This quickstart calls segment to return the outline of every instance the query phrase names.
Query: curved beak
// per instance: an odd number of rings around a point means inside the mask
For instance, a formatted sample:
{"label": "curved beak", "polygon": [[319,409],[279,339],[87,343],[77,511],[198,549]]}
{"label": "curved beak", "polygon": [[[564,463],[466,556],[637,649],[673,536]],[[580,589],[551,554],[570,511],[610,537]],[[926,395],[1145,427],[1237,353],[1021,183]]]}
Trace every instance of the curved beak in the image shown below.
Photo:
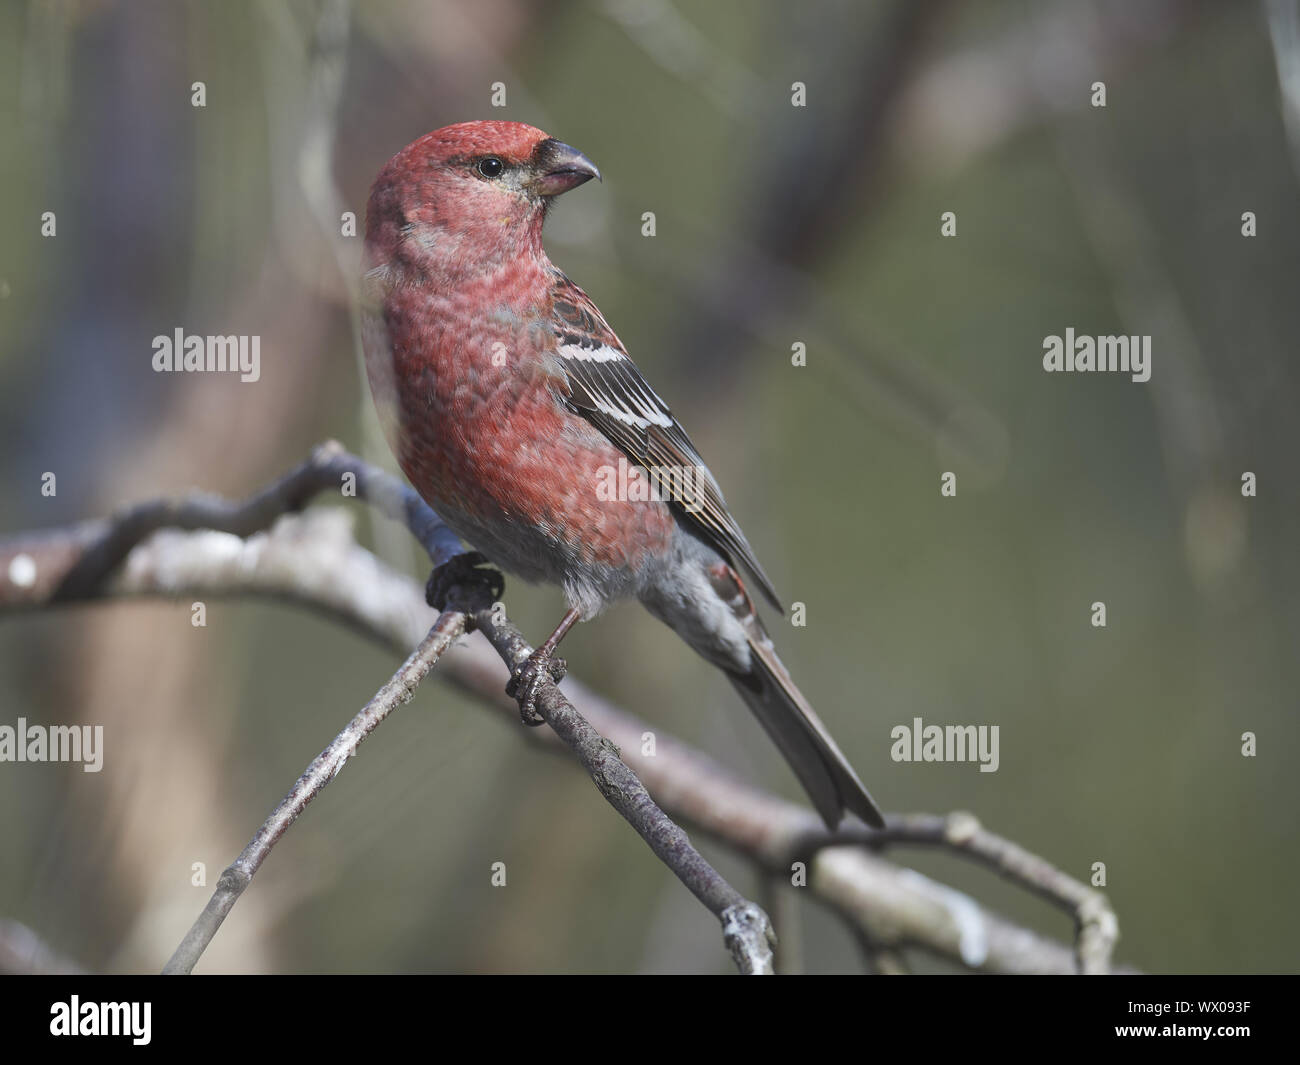
{"label": "curved beak", "polygon": [[595,164],[581,152],[569,145],[551,138],[540,143],[534,153],[534,175],[528,185],[540,196],[554,196],[574,188],[593,178],[603,180]]}

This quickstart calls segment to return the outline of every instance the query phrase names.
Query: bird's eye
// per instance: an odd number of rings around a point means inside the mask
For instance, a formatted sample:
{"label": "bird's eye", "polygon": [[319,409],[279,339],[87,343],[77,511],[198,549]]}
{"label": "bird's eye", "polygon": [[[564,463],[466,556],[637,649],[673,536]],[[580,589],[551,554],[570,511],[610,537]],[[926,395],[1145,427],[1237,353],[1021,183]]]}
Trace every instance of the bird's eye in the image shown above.
{"label": "bird's eye", "polygon": [[498,158],[490,156],[482,159],[478,162],[477,167],[480,174],[488,178],[494,178],[500,175],[504,169],[504,163]]}

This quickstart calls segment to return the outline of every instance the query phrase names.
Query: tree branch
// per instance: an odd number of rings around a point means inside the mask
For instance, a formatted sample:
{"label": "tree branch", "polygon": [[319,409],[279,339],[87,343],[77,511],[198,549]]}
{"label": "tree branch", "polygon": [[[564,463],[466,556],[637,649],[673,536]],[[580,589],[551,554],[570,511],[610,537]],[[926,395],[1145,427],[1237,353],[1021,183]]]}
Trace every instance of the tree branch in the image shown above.
{"label": "tree branch", "polygon": [[441,615],[426,637],[391,678],[307,768],[234,862],[223,871],[212,897],[163,969],[165,975],[189,974],[238,899],[271,850],[306,807],[343,768],[361,744],[399,705],[410,701],[418,684],[465,630],[465,615],[453,611]]}
{"label": "tree branch", "polygon": [[234,502],[199,492],[179,501],[156,500],[126,508],[112,518],[92,521],[67,529],[12,539],[0,544],[0,565],[8,579],[0,582],[0,609],[94,598],[103,581],[147,535],[164,528],[217,530],[243,537],[265,529],[280,515],[300,510],[314,496],[327,488],[367,501],[391,519],[405,524],[438,566],[463,551],[458,539],[417,495],[391,475],[346,452],[337,442],[331,441],[316,447],[307,461],[244,502]]}
{"label": "tree branch", "polygon": [[[548,675],[537,694],[536,709],[588,772],[603,796],[636,830],[656,854],[722,924],[724,938],[740,971],[748,975],[772,975],[775,935],[766,912],[735,890],[692,845],[686,833],[656,804],[636,774],[622,761],[620,750],[587,722]],[[475,626],[482,631],[512,672],[534,652],[516,627],[499,617],[492,604],[479,601],[472,614]]]}
{"label": "tree branch", "polygon": [[[1105,972],[1117,935],[1117,922],[1105,896],[1074,880],[1024,849],[981,828],[970,814],[893,816],[880,833],[861,826],[829,834],[811,811],[754,788],[705,755],[657,729],[656,757],[637,753],[646,724],[569,678],[564,684],[573,702],[548,684],[538,702],[556,733],[527,729],[528,736],[556,748],[561,734],[602,791],[613,781],[611,801],[660,856],[678,859],[683,881],[725,923],[752,910],[702,859],[668,817],[688,823],[750,859],[773,877],[788,879],[793,861],[808,863],[807,891],[848,919],[877,951],[915,946],[985,972]],[[85,557],[104,558],[103,540],[115,540],[114,552],[122,553],[124,537],[104,521],[0,542],[0,609],[35,608],[79,598],[204,594],[269,596],[323,611],[399,652],[413,646],[433,618],[415,582],[392,572],[353,540],[348,512],[332,508],[282,516],[271,531],[240,538],[223,532],[148,531],[164,513],[182,524],[225,527],[245,535],[273,520],[277,508],[296,510],[316,487],[337,487],[348,473],[356,477],[356,494],[408,526],[433,556],[443,562],[461,549],[418,497],[398,481],[327,443],[303,465],[242,505],[199,496],[177,504],[149,504],[124,512],[134,531],[149,538],[125,549],[125,566],[101,573],[97,583],[68,583],[65,575],[89,570]],[[973,899],[860,850],[896,844],[939,845],[995,870],[1074,914],[1079,931],[1074,957],[1069,948],[986,913]],[[517,721],[516,705],[502,691],[510,669],[531,651],[516,628],[478,603],[472,612],[501,655],[477,640],[439,663],[442,676]],[[742,923],[745,972],[763,968],[769,939],[764,925]]]}
{"label": "tree branch", "polygon": [[[329,442],[315,449],[308,461],[242,504],[197,494],[177,503],[157,501],[136,505],[107,522],[94,522],[38,538],[28,537],[0,545],[0,565],[8,579],[0,583],[0,607],[33,606],[96,596],[107,577],[145,537],[164,528],[209,529],[241,536],[265,529],[281,513],[300,509],[313,494],[332,486],[364,500],[408,527],[438,567],[462,552],[460,542],[419,496],[397,479]],[[763,910],[734,890],[691,845],[687,836],[656,804],[618,754],[549,682],[538,693],[543,715],[574,752],[607,800],[629,821],[656,854],[722,923],[724,939],[742,974],[771,974],[773,933]],[[511,669],[532,651],[520,633],[491,602],[476,599],[472,623],[463,611],[447,610],[404,666],[310,766],[233,864],[222,874],[216,892],[163,971],[189,973],[268,852],[316,794],[334,777],[362,741],[427,673],[449,645],[473,623],[481,623]]]}

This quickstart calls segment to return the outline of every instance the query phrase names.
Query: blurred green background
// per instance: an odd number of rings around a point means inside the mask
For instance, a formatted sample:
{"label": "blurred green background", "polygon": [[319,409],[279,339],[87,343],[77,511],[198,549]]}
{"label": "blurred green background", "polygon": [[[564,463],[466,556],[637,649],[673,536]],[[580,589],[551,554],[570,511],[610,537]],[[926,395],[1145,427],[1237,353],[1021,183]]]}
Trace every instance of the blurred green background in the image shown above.
{"label": "blurred green background", "polygon": [[[341,212],[363,213],[369,182],[388,156],[427,130],[476,117],[526,120],[588,153],[606,178],[563,199],[548,224],[549,255],[592,296],[696,440],[784,599],[808,604],[804,629],[771,620],[784,660],[888,810],[966,810],[1083,880],[1102,861],[1122,933],[1117,959],[1158,973],[1297,970],[1297,833],[1298,447],[1300,72],[1295,3],[584,2],[580,3],[5,2],[0,16],[0,535],[67,523],[193,488],[248,495],[331,436],[387,465],[353,341],[347,296],[361,241],[339,235]],[[94,971],[157,971],[206,900],[211,884],[305,765],[392,672],[394,657],[334,623],[285,606],[214,600],[198,630],[185,603],[117,603],[0,618],[0,720],[105,725],[106,769],[0,764],[0,916],[20,920],[64,956]],[[200,971],[727,972],[714,923],[570,763],[527,746],[514,727],[430,679],[281,842],[200,965]],[[772,789],[802,801],[797,784],[725,681],[639,608],[624,605],[567,638],[569,667],[598,690]],[[151,372],[152,337],[175,330],[262,335],[260,382]],[[1152,335],[1153,379],[1043,373],[1042,339],[1072,325],[1079,333]],[[1001,768],[891,762],[889,729],[914,719],[1000,726]],[[894,855],[1037,930],[1068,939],[1068,920],[986,872],[939,854]],[[862,959],[840,922],[809,903],[801,911],[809,972],[858,972]],[[563,610],[559,592],[509,583],[511,616],[538,641]],[[424,576],[406,537],[358,515],[358,531],[393,565]],[[743,892],[760,890],[745,864],[704,841],[703,849]],[[509,888],[489,887],[492,862],[507,862]],[[958,496],[940,497],[941,472],[957,472]],[[1241,498],[1242,471],[1258,475],[1258,497]],[[191,863],[206,862],[209,888],[191,886]],[[1107,628],[1089,624],[1095,600],[1107,603]],[[1244,731],[1258,735],[1258,756],[1241,757]],[[794,81],[807,84],[807,107],[790,106]],[[957,236],[939,235],[944,211],[956,212]],[[43,472],[57,473],[57,496],[41,496]]]}

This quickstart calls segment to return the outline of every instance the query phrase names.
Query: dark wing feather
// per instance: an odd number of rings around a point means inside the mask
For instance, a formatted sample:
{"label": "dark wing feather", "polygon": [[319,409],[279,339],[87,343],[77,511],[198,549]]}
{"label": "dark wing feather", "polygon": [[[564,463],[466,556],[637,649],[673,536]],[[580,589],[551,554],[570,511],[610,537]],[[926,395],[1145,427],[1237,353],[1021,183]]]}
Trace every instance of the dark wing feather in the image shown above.
{"label": "dark wing feather", "polygon": [[[551,326],[557,336],[557,353],[563,365],[569,387],[568,405],[589,421],[638,466],[668,472],[674,510],[729,562],[745,567],[774,606],[783,611],[775,591],[734,517],[729,512],[719,486],[668,405],[653,391],[586,293],[560,273],[553,289]],[[693,470],[690,479],[672,478],[672,471]]]}

